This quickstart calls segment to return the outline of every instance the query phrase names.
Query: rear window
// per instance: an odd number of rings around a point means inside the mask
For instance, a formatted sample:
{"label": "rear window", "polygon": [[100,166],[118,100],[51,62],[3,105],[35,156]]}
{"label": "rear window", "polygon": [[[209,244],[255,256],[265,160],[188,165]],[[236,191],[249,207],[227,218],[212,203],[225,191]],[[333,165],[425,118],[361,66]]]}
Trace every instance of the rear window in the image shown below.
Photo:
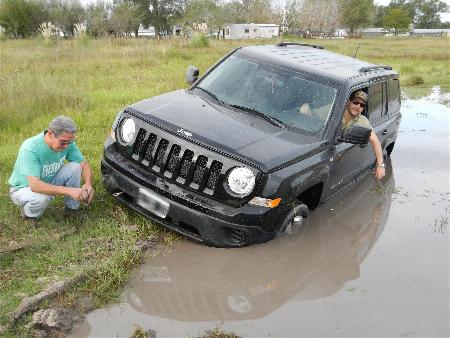
{"label": "rear window", "polygon": [[399,109],[400,107],[400,97],[399,82],[397,79],[393,79],[388,81],[388,87],[389,95],[388,93],[389,99],[389,112],[393,112]]}
{"label": "rear window", "polygon": [[374,121],[381,117],[383,114],[383,102],[385,102],[384,98],[383,97],[383,83],[376,83],[370,87],[369,90],[369,96],[368,117],[369,121]]}

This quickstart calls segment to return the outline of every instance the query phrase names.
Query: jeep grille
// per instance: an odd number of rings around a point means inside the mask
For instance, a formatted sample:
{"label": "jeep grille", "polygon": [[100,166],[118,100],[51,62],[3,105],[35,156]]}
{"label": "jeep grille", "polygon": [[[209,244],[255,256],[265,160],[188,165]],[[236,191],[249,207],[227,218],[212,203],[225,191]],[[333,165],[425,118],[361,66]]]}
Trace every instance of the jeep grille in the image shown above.
{"label": "jeep grille", "polygon": [[172,143],[163,136],[159,136],[155,132],[149,131],[144,128],[140,128],[136,137],[132,150],[131,158],[155,173],[162,175],[168,179],[189,187],[195,190],[203,192],[209,195],[213,195],[222,173],[223,163],[214,159],[209,158],[203,154],[199,154],[188,148],[176,143]]}

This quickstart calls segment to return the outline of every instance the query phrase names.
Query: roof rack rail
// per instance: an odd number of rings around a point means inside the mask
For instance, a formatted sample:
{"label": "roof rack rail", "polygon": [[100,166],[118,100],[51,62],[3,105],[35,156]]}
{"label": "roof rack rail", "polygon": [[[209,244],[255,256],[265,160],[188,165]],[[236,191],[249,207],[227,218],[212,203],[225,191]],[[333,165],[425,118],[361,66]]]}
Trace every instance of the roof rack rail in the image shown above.
{"label": "roof rack rail", "polygon": [[321,45],[310,44],[304,43],[286,42],[280,42],[275,45],[277,46],[283,47],[286,46],[292,46],[290,45],[297,46],[303,46],[315,48],[319,49],[323,49],[325,48]]}
{"label": "roof rack rail", "polygon": [[365,73],[374,70],[381,69],[392,70],[392,67],[388,65],[372,65],[374,66],[361,67],[359,70],[359,71]]}

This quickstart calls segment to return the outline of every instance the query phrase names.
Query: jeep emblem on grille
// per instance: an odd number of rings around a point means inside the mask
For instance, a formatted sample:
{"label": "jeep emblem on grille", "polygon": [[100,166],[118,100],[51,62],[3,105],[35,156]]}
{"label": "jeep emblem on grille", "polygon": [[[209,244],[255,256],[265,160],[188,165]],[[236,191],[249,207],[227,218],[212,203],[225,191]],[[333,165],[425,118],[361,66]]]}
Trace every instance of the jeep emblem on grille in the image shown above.
{"label": "jeep emblem on grille", "polygon": [[185,129],[178,129],[177,132],[182,134],[187,137],[192,137],[192,133],[189,132],[184,130]]}

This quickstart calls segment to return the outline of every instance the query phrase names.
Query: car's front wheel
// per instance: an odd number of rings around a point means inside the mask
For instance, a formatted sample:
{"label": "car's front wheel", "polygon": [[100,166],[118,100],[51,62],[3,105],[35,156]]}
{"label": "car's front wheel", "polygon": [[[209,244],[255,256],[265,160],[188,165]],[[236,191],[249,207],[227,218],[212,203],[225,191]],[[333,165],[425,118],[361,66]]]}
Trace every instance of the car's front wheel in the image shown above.
{"label": "car's front wheel", "polygon": [[284,219],[280,228],[280,233],[284,232],[291,235],[296,233],[303,227],[305,222],[309,215],[309,209],[305,204],[301,203],[302,204],[295,204],[292,209]]}

